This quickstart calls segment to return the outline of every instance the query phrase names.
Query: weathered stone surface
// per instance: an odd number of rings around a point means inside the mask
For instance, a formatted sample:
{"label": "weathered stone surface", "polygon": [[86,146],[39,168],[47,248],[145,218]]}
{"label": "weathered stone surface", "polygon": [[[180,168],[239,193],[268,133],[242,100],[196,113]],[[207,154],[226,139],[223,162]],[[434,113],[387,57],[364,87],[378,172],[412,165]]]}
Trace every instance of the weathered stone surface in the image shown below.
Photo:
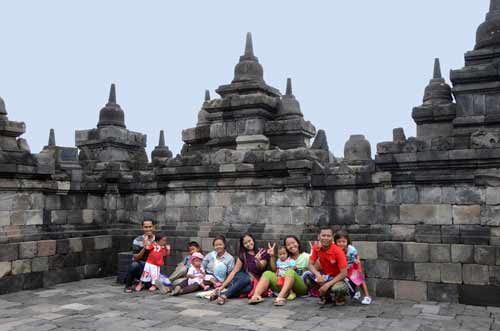
{"label": "weathered stone surface", "polygon": [[445,262],[443,263],[451,262],[451,246],[446,244],[430,244],[429,247],[430,257],[430,261],[435,263],[438,262]]}
{"label": "weathered stone surface", "polygon": [[415,278],[415,264],[411,262],[410,262],[391,261],[393,262],[390,262],[390,279],[410,280],[414,280]]}
{"label": "weathered stone surface", "polygon": [[423,282],[411,281],[406,281],[398,280],[394,282],[395,290],[395,298],[397,299],[419,301],[427,301],[427,283]]}
{"label": "weathered stone surface", "polygon": [[481,207],[478,205],[468,205],[464,206],[454,205],[453,208],[453,224],[480,224],[480,219]]}
{"label": "weathered stone surface", "polygon": [[56,251],[56,241],[54,240],[42,240],[37,242],[37,255],[42,257],[44,256],[48,256],[55,255]]}
{"label": "weathered stone surface", "polygon": [[415,239],[415,225],[392,225],[391,230],[392,239],[396,241],[414,241]]}
{"label": "weathered stone surface", "polygon": [[37,272],[48,271],[49,269],[48,257],[36,257],[32,259],[32,265],[31,263],[32,272]]}
{"label": "weathered stone surface", "polygon": [[489,270],[488,266],[483,265],[471,264],[463,264],[463,280],[464,284],[477,285],[489,285]]}
{"label": "weathered stone surface", "polygon": [[449,284],[432,283],[428,283],[427,286],[428,291],[427,292],[427,300],[433,301],[444,302],[457,303],[459,300],[459,290],[457,285]]}
{"label": "weathered stone surface", "polygon": [[3,277],[11,274],[11,269],[12,263],[9,261],[2,261],[4,262],[0,262],[0,279]]}
{"label": "weathered stone surface", "polygon": [[414,204],[402,204],[400,207],[400,222],[404,224],[416,224],[420,223],[427,224],[452,224],[452,209],[450,205],[444,205]]}
{"label": "weathered stone surface", "polygon": [[377,259],[378,258],[377,243],[375,242],[361,241],[354,241],[353,244],[357,249],[360,257],[365,260]]}
{"label": "weathered stone surface", "polygon": [[31,272],[31,259],[23,259],[25,260],[20,260],[12,261],[12,273],[13,275],[29,273]]}
{"label": "weathered stone surface", "polygon": [[461,284],[463,279],[462,274],[462,265],[459,263],[444,263],[442,264],[441,265],[441,281],[444,283]]}
{"label": "weathered stone surface", "polygon": [[29,241],[31,242],[23,242],[19,243],[19,258],[24,259],[28,259],[37,256],[37,242],[33,241]]}
{"label": "weathered stone surface", "polygon": [[363,267],[366,275],[370,277],[381,278],[389,278],[390,276],[390,264],[388,261],[382,260],[365,260],[367,261],[363,261]]}
{"label": "weathered stone surface", "polygon": [[0,261],[10,261],[17,260],[18,258],[18,246],[20,245],[16,244],[12,243],[13,244],[0,244]]}
{"label": "weathered stone surface", "polygon": [[402,243],[403,253],[403,261],[414,262],[428,262],[430,259],[429,249],[429,245],[424,243]]}
{"label": "weathered stone surface", "polygon": [[495,253],[495,247],[493,246],[476,245],[475,247],[474,245],[474,261],[476,264],[489,265],[495,265],[496,260]]}
{"label": "weathered stone surface", "polygon": [[470,245],[460,245],[452,244],[451,247],[451,258],[452,262],[467,263],[473,263],[474,259],[474,246]]}
{"label": "weathered stone surface", "polygon": [[378,254],[378,258],[385,260],[392,261],[401,261],[402,259],[402,247],[401,243],[393,242],[380,242],[378,243],[377,244]]}
{"label": "weathered stone surface", "polygon": [[434,282],[440,282],[441,280],[441,275],[440,264],[434,263],[415,263],[415,278],[417,281]]}
{"label": "weathered stone surface", "polygon": [[443,195],[441,187],[421,187],[423,188],[419,188],[419,199],[420,203],[425,204],[440,204],[442,201],[442,195]]}

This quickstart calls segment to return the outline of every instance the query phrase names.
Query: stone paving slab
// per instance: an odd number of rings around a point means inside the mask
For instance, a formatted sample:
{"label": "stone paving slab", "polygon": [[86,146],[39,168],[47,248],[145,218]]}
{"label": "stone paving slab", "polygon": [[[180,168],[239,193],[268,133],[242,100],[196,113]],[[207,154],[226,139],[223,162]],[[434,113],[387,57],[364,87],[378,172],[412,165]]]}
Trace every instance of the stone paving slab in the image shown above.
{"label": "stone paving slab", "polygon": [[0,331],[23,330],[103,330],[109,331],[150,330],[188,331],[205,330],[289,330],[293,331],[354,330],[414,331],[453,330],[500,330],[500,307],[480,307],[455,304],[428,302],[419,303],[381,298],[376,298],[371,306],[364,306],[354,303],[341,307],[330,306],[324,307],[317,306],[315,298],[303,298],[290,302],[284,307],[274,307],[270,298],[260,305],[252,306],[247,305],[245,300],[230,300],[224,307],[192,295],[176,297],[166,297],[158,293],[152,294],[146,291],[129,294],[123,293],[123,287],[115,283],[113,278],[101,278],[57,285],[54,288],[19,292],[0,296]]}

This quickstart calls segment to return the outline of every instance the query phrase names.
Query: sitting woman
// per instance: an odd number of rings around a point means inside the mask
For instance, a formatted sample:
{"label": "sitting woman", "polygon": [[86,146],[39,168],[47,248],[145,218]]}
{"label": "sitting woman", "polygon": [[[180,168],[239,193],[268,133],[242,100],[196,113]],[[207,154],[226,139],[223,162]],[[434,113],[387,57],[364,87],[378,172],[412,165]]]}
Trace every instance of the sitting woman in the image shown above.
{"label": "sitting woman", "polygon": [[[215,295],[212,299],[217,299],[217,303],[222,305],[226,302],[228,298],[237,298],[243,295],[247,295],[253,290],[253,282],[259,279],[269,260],[269,256],[264,249],[257,249],[255,241],[252,235],[248,233],[240,237],[239,254],[233,270],[231,272],[218,289],[216,290]],[[226,294],[221,294],[223,289],[227,288]]]}
{"label": "sitting woman", "polygon": [[296,236],[290,235],[284,239],[284,245],[288,253],[290,259],[295,261],[295,269],[289,268],[285,273],[283,283],[278,282],[276,259],[274,251],[275,245],[269,246],[268,254],[271,256],[270,260],[270,264],[272,271],[267,271],[263,273],[252,297],[249,301],[249,304],[257,304],[263,301],[262,294],[270,288],[274,292],[279,293],[273,304],[277,306],[283,306],[286,302],[285,298],[292,300],[297,296],[302,296],[306,295],[308,289],[301,276],[303,272],[307,270],[309,261],[309,254],[303,252],[301,244],[299,240]]}
{"label": "sitting woman", "polygon": [[219,288],[230,273],[234,267],[234,260],[233,256],[226,251],[226,238],[222,235],[218,235],[213,241],[213,246],[214,250],[206,255],[203,261],[203,266],[206,274],[205,277],[205,281],[210,283],[214,288]]}

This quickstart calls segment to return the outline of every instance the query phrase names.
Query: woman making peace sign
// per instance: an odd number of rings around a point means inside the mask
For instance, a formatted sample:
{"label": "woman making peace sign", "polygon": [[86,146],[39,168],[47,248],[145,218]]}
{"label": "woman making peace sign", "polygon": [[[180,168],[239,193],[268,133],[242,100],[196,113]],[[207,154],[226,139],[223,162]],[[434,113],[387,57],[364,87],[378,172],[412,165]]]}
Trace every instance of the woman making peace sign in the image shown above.
{"label": "woman making peace sign", "polygon": [[276,268],[275,245],[268,245],[268,253],[270,256],[270,264],[272,271],[267,271],[263,273],[252,297],[249,301],[250,304],[255,304],[263,302],[262,295],[269,287],[274,292],[280,292],[274,302],[275,306],[283,306],[286,302],[285,297],[292,301],[296,295],[302,296],[307,294],[307,288],[301,276],[303,272],[307,270],[309,259],[309,254],[303,252],[299,239],[296,236],[290,235],[284,238],[283,244],[287,251],[290,258],[295,261],[295,269],[288,269],[284,275],[284,280],[283,284],[278,284],[278,277],[276,273],[277,267]]}
{"label": "woman making peace sign", "polygon": [[[253,280],[258,280],[265,269],[269,259],[268,253],[263,249],[257,249],[254,238],[251,234],[247,233],[240,238],[239,254],[235,265],[233,269],[226,279],[216,291],[216,295],[210,299],[217,299],[218,304],[224,304],[228,298],[236,298],[251,292]],[[220,294],[224,288],[227,288],[227,292],[223,295]]]}

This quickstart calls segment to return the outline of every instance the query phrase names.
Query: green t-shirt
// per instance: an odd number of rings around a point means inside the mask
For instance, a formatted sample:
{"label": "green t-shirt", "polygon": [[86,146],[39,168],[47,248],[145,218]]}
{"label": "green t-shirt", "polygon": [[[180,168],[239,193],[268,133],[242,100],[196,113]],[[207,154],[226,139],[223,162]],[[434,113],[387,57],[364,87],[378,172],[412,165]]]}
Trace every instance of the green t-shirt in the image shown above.
{"label": "green t-shirt", "polygon": [[296,265],[297,271],[300,275],[301,274],[308,269],[309,259],[309,254],[304,252],[299,255],[295,261],[296,261]]}

